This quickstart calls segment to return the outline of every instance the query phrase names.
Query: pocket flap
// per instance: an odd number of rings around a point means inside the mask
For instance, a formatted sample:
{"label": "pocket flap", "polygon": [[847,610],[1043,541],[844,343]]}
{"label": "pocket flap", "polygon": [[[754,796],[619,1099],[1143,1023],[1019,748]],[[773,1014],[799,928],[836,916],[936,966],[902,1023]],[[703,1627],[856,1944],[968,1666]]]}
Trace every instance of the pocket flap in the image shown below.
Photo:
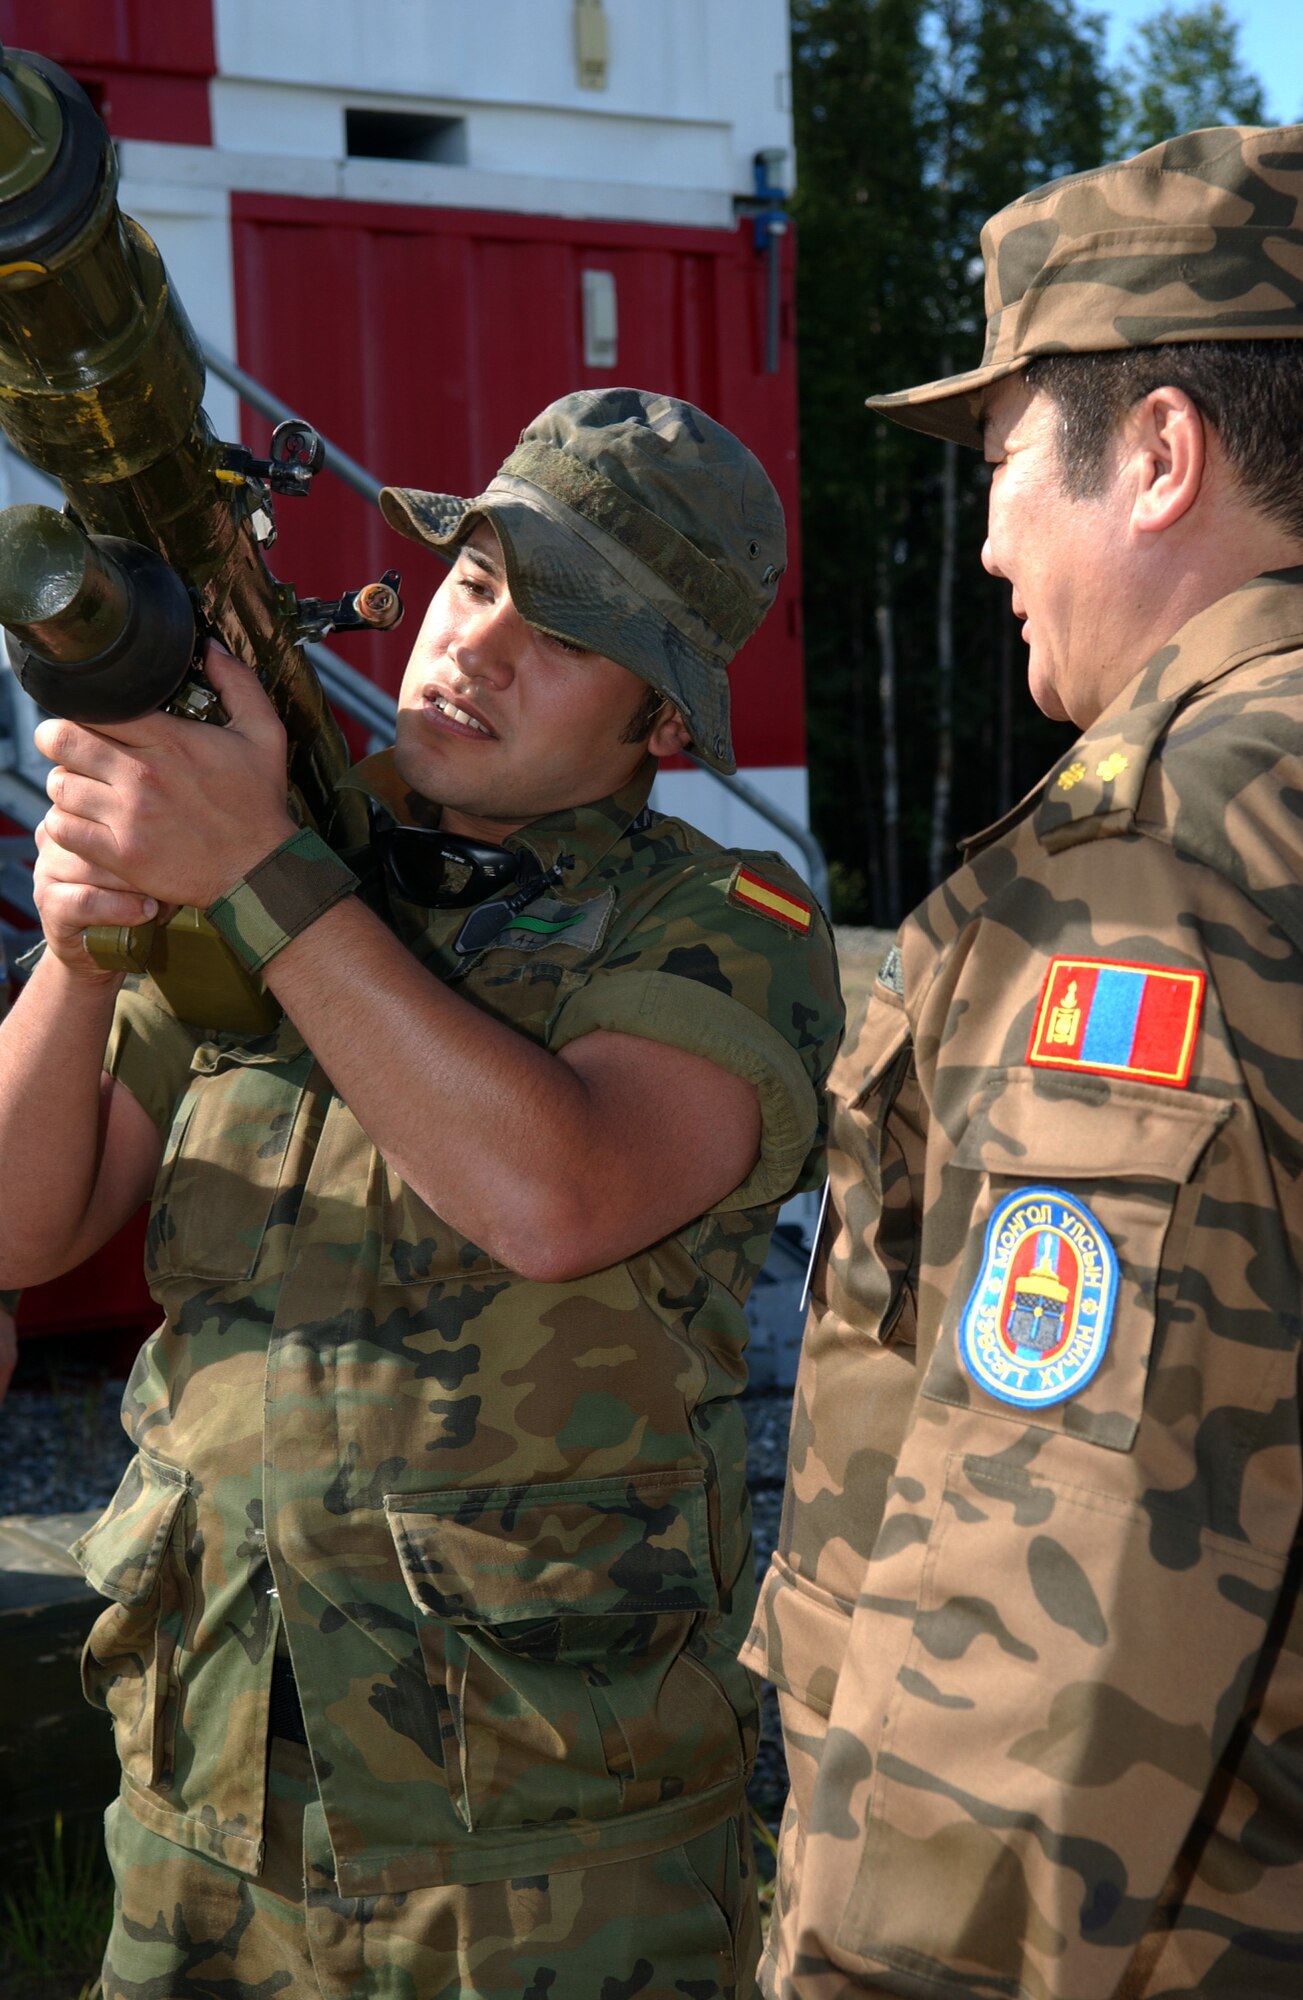
{"label": "pocket flap", "polygon": [[864,1013],[850,1023],[829,1083],[843,1096],[855,1105],[863,1105],[879,1091],[884,1077],[894,1063],[899,1062],[906,1043],[911,1043],[911,1024],[900,999],[877,984],[870,994]]}
{"label": "pocket flap", "polygon": [[1155,1178],[1182,1185],[1189,1179],[1211,1137],[1230,1114],[1231,1102],[1200,1093],[1112,1081],[1092,1084],[1055,1077],[1052,1083],[1025,1068],[994,1072],[979,1095],[954,1155],[955,1165],[990,1174],[1029,1179]]}
{"label": "pocket flap", "polygon": [[709,1560],[704,1473],[693,1470],[531,1485],[462,1489],[432,1494],[386,1494],[385,1506],[407,1588],[418,1610],[453,1623],[476,1624],[572,1613],[585,1614],[697,1611],[713,1608],[716,1598]]}
{"label": "pocket flap", "polygon": [[94,1590],[127,1606],[144,1606],[157,1586],[159,1566],[178,1512],[190,1484],[190,1473],[139,1453],[127,1468],[116,1494],[96,1523],[70,1548]]}

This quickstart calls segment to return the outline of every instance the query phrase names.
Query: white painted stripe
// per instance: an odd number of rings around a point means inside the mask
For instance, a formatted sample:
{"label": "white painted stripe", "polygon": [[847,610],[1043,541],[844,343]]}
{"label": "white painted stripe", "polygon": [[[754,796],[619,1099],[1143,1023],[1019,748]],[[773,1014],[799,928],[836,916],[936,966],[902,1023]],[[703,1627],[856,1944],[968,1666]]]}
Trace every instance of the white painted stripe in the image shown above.
{"label": "white painted stripe", "polygon": [[168,145],[161,142],[132,140],[120,143],[124,168],[136,182],[164,183],[180,188],[205,188],[424,207],[445,207],[733,230],[732,198],[718,191],[593,182],[544,175],[489,172],[417,162],[346,161]]}
{"label": "white painted stripe", "polygon": [[[237,346],[229,194],[221,185],[175,171],[174,162],[218,158],[209,148],[124,142],[119,149],[122,166],[119,205],[149,233],[160,250],[176,295],[197,332],[223,354],[233,355]],[[238,400],[232,391],[210,375],[203,402],[218,437],[233,441],[238,438]],[[141,171],[142,165],[159,171]]]}

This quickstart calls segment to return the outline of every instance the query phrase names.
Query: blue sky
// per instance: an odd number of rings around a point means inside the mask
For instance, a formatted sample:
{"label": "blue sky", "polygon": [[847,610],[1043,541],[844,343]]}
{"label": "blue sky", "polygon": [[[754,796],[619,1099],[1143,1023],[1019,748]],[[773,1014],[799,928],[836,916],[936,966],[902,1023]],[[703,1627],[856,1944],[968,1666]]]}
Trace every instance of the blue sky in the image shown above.
{"label": "blue sky", "polygon": [[[1228,12],[1241,23],[1240,59],[1264,84],[1270,117],[1277,122],[1295,121],[1303,115],[1303,0],[1228,0]],[[1162,0],[1109,0],[1095,0],[1085,11],[1102,11],[1108,18],[1108,50],[1111,60],[1121,56],[1134,24],[1160,10]],[[1167,4],[1187,6],[1194,0],[1167,0]]]}

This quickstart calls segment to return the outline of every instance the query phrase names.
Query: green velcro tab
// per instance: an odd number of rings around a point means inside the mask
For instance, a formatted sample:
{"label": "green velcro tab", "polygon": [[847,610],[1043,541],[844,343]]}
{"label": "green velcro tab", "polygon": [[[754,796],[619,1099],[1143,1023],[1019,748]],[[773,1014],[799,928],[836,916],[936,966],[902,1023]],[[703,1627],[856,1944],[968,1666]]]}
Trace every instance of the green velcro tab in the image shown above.
{"label": "green velcro tab", "polygon": [[259,971],[324,912],[358,887],[358,879],[316,832],[301,828],[207,909],[208,920],[250,971]]}

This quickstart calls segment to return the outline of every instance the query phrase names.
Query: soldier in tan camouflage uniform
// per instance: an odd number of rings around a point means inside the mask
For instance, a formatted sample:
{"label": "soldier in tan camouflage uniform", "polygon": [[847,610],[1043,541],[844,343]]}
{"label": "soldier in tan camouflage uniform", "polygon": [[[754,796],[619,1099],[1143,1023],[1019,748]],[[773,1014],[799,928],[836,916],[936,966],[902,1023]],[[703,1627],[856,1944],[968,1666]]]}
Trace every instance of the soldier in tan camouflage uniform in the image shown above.
{"label": "soldier in tan camouflage uniform", "polygon": [[981,368],[870,404],[914,428],[984,447],[993,468],[986,568],[1011,582],[1038,704],[1084,732],[1051,773],[904,925],[834,1076],[831,1218],[823,1234],[795,1407],[784,1527],[745,1657],[779,1684],[792,1778],[775,1917],[761,1983],[775,1997],[977,1995],[1016,2000],[1280,2000],[1303,1993],[1303,1618],[1299,1613],[1303,1231],[1303,129],[1203,131],[1028,195],[984,231],[990,332]]}
{"label": "soldier in tan camouflage uniform", "polygon": [[[230,729],[202,729],[166,716],[99,732],[48,722],[39,738],[55,762],[36,885],[49,948],[0,1040],[0,1168],[21,1156],[32,1185],[5,1177],[3,1283],[76,1261],[154,1187],[147,1265],[165,1323],[141,1353],[124,1402],[138,1457],[80,1558],[110,1602],[86,1649],[86,1689],[113,1714],[124,1778],[107,1830],[120,1898],[105,1970],[105,2000],[190,2000],[191,1996],[704,2000],[751,1991],[758,1941],[743,1792],[755,1734],[754,1688],[735,1656],[754,1602],[741,1414],[745,1301],[783,1199],[821,1172],[820,1092],[840,1027],[831,939],[802,885],[775,856],[738,857],[646,806],[656,758],[691,742],[717,769],[731,768],[725,663],[771,603],[784,562],[781,508],[752,454],[700,412],[666,397],[611,390],[551,405],[479,500],[389,489],[387,518],[450,559],[403,681],[397,745],[352,774],[373,804],[373,841],[349,866],[286,819],[281,726],[244,669],[213,662]],[[86,923],[140,921],[148,900],[204,906],[287,1009],[263,1040],[195,1031],[95,968],[79,944]]]}

